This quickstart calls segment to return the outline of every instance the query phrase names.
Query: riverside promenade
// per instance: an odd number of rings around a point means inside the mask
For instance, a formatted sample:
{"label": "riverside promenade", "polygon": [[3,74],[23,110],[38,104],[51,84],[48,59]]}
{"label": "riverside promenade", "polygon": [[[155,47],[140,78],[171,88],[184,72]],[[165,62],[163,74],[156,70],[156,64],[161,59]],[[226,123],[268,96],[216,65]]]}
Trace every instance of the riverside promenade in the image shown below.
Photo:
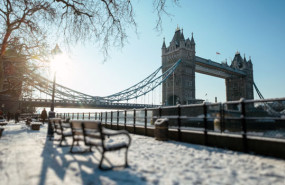
{"label": "riverside promenade", "polygon": [[[63,184],[126,185],[205,185],[230,185],[234,184],[247,185],[285,185],[285,160],[280,159],[254,155],[203,146],[171,141],[164,142],[153,139],[155,138],[136,135],[131,134],[132,142],[128,155],[130,168],[119,169],[107,171],[100,171],[98,167],[100,156],[98,152],[94,152],[85,154],[73,154],[69,153],[69,147],[58,147],[58,141],[49,141],[46,137],[47,129],[47,125],[41,126],[40,131],[33,131],[22,122],[18,124],[10,123],[6,126],[0,141],[0,185],[26,185]],[[120,163],[124,156],[124,150],[120,152],[115,152],[107,157],[114,163]],[[67,141],[71,144],[71,139]],[[107,142],[113,142],[112,139]]]}

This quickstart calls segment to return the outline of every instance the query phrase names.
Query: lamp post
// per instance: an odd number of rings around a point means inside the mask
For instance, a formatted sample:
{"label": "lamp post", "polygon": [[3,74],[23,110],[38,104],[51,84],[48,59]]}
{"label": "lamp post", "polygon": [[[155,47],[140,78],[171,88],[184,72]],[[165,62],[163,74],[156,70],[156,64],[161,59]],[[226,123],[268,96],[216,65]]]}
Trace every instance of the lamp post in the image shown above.
{"label": "lamp post", "polygon": [[54,112],[54,102],[55,90],[56,76],[56,72],[54,72],[53,83],[52,95],[51,108],[50,107],[51,112]]}
{"label": "lamp post", "polygon": [[[56,68],[55,70],[53,80],[53,84],[52,97],[51,108],[51,112],[55,113],[54,112],[54,100],[55,92],[56,76]],[[51,52],[51,53],[53,57],[54,60],[58,55],[62,53],[62,52],[59,47],[57,43],[55,47]],[[55,117],[55,115],[52,116]]]}
{"label": "lamp post", "polygon": [[[49,119],[51,118],[55,118],[54,105],[55,90],[56,80],[56,69],[54,69],[55,73],[54,71],[53,83],[52,96],[51,106],[50,110],[48,114]],[[51,52],[53,61],[54,60],[57,60],[55,59],[59,56],[58,55],[62,53],[62,52],[59,47],[57,43],[55,47]],[[50,120],[48,123],[48,135],[50,140],[53,140],[50,138],[52,138],[54,134],[53,131]],[[56,66],[51,66],[54,67]]]}

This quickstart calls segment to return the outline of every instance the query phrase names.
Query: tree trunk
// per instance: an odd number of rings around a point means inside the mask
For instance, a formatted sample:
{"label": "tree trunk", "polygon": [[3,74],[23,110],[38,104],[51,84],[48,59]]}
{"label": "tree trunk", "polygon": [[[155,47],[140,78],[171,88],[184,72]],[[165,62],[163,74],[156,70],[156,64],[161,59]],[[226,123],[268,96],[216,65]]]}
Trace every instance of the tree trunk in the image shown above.
{"label": "tree trunk", "polygon": [[8,40],[12,32],[11,33],[10,29],[7,29],[1,45],[0,61],[0,92],[3,91],[4,79],[4,56],[7,48],[8,42]]}
{"label": "tree trunk", "polygon": [[4,79],[4,60],[2,56],[0,56],[0,92],[3,91]]}

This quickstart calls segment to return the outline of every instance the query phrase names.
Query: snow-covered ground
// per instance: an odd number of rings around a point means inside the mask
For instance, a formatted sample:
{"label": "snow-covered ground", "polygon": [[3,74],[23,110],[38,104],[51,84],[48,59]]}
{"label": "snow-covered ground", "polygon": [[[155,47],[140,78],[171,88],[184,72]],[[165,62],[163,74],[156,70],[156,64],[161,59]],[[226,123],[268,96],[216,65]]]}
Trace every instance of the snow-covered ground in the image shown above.
{"label": "snow-covered ground", "polygon": [[[157,141],[153,138],[136,135],[131,135],[132,139],[132,143],[129,152],[129,168],[106,171],[102,171],[98,169],[99,158],[100,156],[98,152],[86,154],[69,154],[69,147],[58,147],[58,142],[46,140],[47,126],[42,126],[40,131],[33,131],[29,129],[22,123],[16,125],[11,123],[6,126],[0,141],[0,184],[22,185],[47,184],[83,184],[110,185],[114,184],[123,185],[142,185],[146,184],[173,185],[209,184],[210,185],[219,184],[262,185],[285,185],[285,161],[280,159],[252,155],[220,149],[171,141],[165,142]],[[123,163],[124,151],[113,153],[108,156],[111,161],[115,163]],[[114,142],[113,139],[108,142]]]}

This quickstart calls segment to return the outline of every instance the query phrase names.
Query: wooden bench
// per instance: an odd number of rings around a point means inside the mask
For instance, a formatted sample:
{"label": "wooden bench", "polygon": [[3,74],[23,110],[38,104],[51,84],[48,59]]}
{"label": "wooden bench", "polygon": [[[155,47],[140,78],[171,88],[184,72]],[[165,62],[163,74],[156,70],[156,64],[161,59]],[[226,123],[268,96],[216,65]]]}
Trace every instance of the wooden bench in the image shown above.
{"label": "wooden bench", "polygon": [[[101,157],[99,165],[99,168],[104,170],[107,169],[111,169],[115,167],[127,167],[128,165],[127,155],[128,153],[128,149],[131,143],[131,137],[130,137],[128,132],[124,130],[114,131],[108,130],[102,127],[101,121],[86,121],[82,120],[81,125],[83,133],[83,138],[85,145],[90,147],[94,147],[101,153]],[[124,165],[120,166],[113,166],[110,161],[106,157],[104,153],[119,150],[121,149],[125,149],[125,161]],[[121,141],[117,142],[115,138],[112,139],[116,142],[113,143],[109,142],[105,139],[110,138],[110,139],[114,136],[122,136],[126,137],[126,141]],[[108,168],[103,168],[102,164],[103,164],[104,159],[108,161],[112,167]],[[71,123],[73,122],[72,120]]]}
{"label": "wooden bench", "polygon": [[[72,133],[71,131],[70,124],[68,123],[62,123],[62,122],[61,118],[51,118],[50,121],[53,128],[53,132],[59,135],[60,137],[60,141],[59,146],[62,146],[62,142],[65,141],[66,143],[66,137],[72,137]],[[68,146],[67,144],[66,146]]]}
{"label": "wooden bench", "polygon": [[[72,132],[72,140],[73,138],[72,144],[70,149],[70,153],[83,153],[87,152],[86,150],[84,151],[73,151],[73,148],[75,144],[75,141],[79,146],[79,142],[83,142],[84,145],[84,139],[82,127],[81,125],[83,121],[84,122],[83,120],[72,120],[70,121],[70,125]],[[89,147],[89,152],[91,152],[91,147]]]}
{"label": "wooden bench", "polygon": [[39,123],[31,122],[30,126],[31,128],[31,130],[40,130],[40,126],[43,124]]}

